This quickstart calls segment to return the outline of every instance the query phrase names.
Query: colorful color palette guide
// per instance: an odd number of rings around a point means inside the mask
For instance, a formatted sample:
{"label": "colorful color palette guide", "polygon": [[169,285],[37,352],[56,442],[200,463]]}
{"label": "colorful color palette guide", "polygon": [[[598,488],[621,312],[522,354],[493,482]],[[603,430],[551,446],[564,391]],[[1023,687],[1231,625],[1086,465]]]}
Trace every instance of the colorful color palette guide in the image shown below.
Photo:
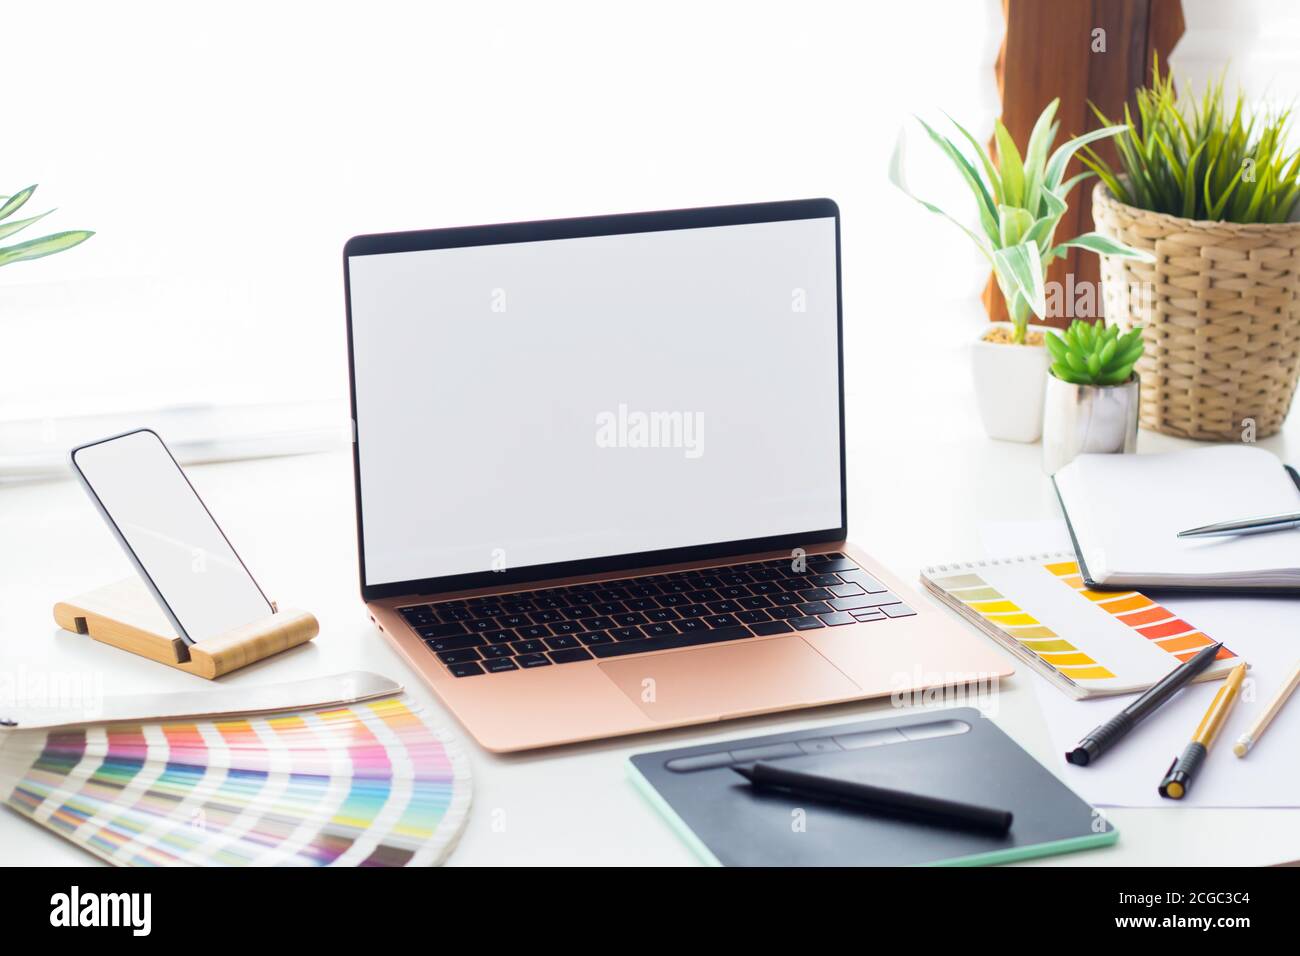
{"label": "colorful color palette guide", "polygon": [[205,865],[396,866],[437,864],[449,852],[464,825],[470,801],[470,770],[452,737],[428,724],[418,709],[399,697],[337,708],[257,717],[157,723],[92,725],[46,731],[15,731],[0,737],[0,778],[10,808],[117,865]]}
{"label": "colorful color palette guide", "polygon": [[[1149,686],[1175,666],[1215,640],[1192,624],[1137,591],[1094,591],[1084,584],[1076,560],[1064,556],[1045,556],[926,568],[921,577],[928,588],[950,606],[1053,679],[1075,697],[1122,693]],[[1225,646],[1207,675],[1212,677],[1227,670],[1234,654]]]}
{"label": "colorful color palette guide", "polygon": [[[1088,589],[1081,576],[1077,561],[1046,563],[1045,568],[1079,595],[1114,617],[1181,661],[1189,660],[1201,648],[1215,642],[1212,639],[1141,593],[1130,591],[1124,592],[1096,591]],[[1236,656],[1224,646],[1216,656],[1216,660],[1225,660]]]}

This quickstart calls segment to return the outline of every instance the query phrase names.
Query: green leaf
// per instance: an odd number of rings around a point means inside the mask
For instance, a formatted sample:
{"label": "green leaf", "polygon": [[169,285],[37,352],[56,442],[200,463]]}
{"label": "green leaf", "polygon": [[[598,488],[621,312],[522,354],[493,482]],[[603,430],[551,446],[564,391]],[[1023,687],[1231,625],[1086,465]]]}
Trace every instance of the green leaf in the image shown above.
{"label": "green leaf", "polygon": [[1028,210],[1018,207],[998,205],[998,212],[1000,223],[999,239],[1001,247],[1008,247],[1020,244],[1024,239],[1034,224],[1034,219]]}
{"label": "green leaf", "polygon": [[0,222],[0,240],[17,233],[28,226],[38,221],[48,215],[54,210],[51,210],[36,216],[21,220],[16,220],[12,222]]}
{"label": "green leaf", "polygon": [[93,231],[77,230],[57,233],[37,239],[31,240],[0,249],[0,267],[14,262],[36,259],[63,251],[79,244],[94,235]]}
{"label": "green leaf", "polygon": [[1008,131],[1000,119],[995,121],[995,137],[998,153],[998,167],[1001,173],[1005,205],[1021,206],[1024,198],[1025,178],[1021,157]]}
{"label": "green leaf", "polygon": [[1022,297],[1036,316],[1041,319],[1046,315],[1045,289],[1042,260],[1034,242],[1025,242],[1015,246],[995,250],[993,257],[995,271],[1007,289]]}
{"label": "green leaf", "polygon": [[1107,340],[1102,346],[1098,353],[1099,367],[1103,367],[1109,364],[1115,356],[1117,349],[1117,344],[1112,336],[1107,336]]}
{"label": "green leaf", "polygon": [[1115,135],[1126,130],[1124,125],[1117,125],[1102,128],[1069,140],[1056,150],[1048,161],[1044,176],[1044,185],[1049,189],[1055,190],[1062,180],[1066,167],[1076,151],[1086,144]]}
{"label": "green leaf", "polygon": [[913,194],[909,189],[906,183],[904,168],[905,140],[904,133],[900,130],[891,159],[889,170],[889,178],[896,188],[931,212],[947,219],[960,229],[972,240],[992,266],[993,260],[986,244],[980,237],[965,225],[936,206]]}
{"label": "green leaf", "polygon": [[1057,245],[1057,249],[1074,248],[1081,248],[1104,255],[1109,255],[1149,262],[1155,262],[1155,257],[1151,254],[1142,250],[1135,249],[1119,241],[1095,232],[1088,232]]}
{"label": "green leaf", "polygon": [[1037,213],[1040,193],[1043,188],[1044,168],[1048,150],[1056,135],[1059,125],[1053,122],[1059,105],[1059,98],[1052,100],[1039,116],[1033,128],[1027,145],[1023,164],[1025,179],[1025,192],[1024,207]]}
{"label": "green leaf", "polygon": [[950,122],[968,142],[980,160],[995,202],[1002,203],[1004,199],[1002,192],[1001,180],[992,162],[988,157],[986,149],[960,124],[950,116],[945,113]]}
{"label": "green leaf", "polygon": [[1091,177],[1097,174],[1092,170],[1086,170],[1078,174],[1063,182],[1050,192],[1063,201],[1078,183]]}
{"label": "green leaf", "polygon": [[1064,361],[1068,349],[1067,345],[1060,335],[1049,331],[1044,337],[1046,345],[1053,358],[1057,361]]}
{"label": "green leaf", "polygon": [[0,207],[0,221],[11,215],[26,203],[37,187],[37,185],[32,185],[20,191],[7,199]]}
{"label": "green leaf", "polygon": [[979,209],[981,224],[985,232],[994,243],[998,241],[999,230],[996,207],[993,199],[975,168],[952,142],[940,135],[922,120],[918,120],[931,139],[948,157],[966,181],[968,187],[976,197]]}
{"label": "green leaf", "polygon": [[1073,384],[1088,384],[1074,370],[1064,363],[1058,362],[1054,362],[1051,367],[1053,373],[1060,380]]}

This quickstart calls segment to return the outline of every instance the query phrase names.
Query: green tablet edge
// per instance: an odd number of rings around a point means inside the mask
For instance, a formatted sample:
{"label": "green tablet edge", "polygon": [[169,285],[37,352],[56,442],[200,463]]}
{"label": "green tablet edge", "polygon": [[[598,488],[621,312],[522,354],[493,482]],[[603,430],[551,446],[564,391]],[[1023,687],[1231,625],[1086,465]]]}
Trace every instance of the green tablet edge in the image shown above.
{"label": "green tablet edge", "polygon": [[644,776],[630,759],[625,761],[625,768],[630,781],[677,835],[705,865],[719,867],[723,865]]}
{"label": "green tablet edge", "polygon": [[[1099,833],[1029,846],[1000,850],[931,862],[923,865],[939,867],[956,867],[997,865],[1115,845],[1119,837],[1119,830],[1110,824],[1110,829]],[[723,865],[644,776],[629,757],[625,762],[626,773],[631,783],[703,864],[711,866]]]}
{"label": "green tablet edge", "polygon": [[956,867],[997,865],[1068,853],[1114,845],[1118,841],[1119,831],[1112,826],[1109,830],[1104,832],[1028,846],[988,852],[934,862],[924,865],[940,867]]}

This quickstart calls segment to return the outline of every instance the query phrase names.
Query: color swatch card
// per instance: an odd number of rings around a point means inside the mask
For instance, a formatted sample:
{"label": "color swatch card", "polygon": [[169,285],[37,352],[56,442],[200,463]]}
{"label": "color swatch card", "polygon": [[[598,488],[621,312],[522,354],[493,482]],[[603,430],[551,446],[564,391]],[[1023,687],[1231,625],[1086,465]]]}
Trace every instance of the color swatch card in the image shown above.
{"label": "color swatch card", "polygon": [[[1083,698],[1128,693],[1149,687],[1197,650],[1220,639],[1183,615],[1175,614],[1157,601],[1137,591],[1094,591],[1085,585],[1074,557],[1067,553],[929,567],[922,572],[922,582],[932,593],[1049,679],[1073,698]],[[1236,661],[1233,651],[1226,646],[1200,680],[1222,677]]]}
{"label": "color swatch card", "polygon": [[454,740],[429,724],[418,709],[401,697],[326,709],[224,719],[105,724],[10,732],[0,736],[0,794],[10,808],[116,865],[328,865],[395,866],[436,864],[450,851],[466,820],[470,798],[469,769]]}

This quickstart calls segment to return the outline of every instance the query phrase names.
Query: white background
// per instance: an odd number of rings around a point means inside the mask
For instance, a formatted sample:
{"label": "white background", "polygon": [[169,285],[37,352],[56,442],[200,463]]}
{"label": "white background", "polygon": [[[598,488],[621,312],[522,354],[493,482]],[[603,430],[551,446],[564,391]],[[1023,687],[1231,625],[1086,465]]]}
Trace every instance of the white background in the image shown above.
{"label": "white background", "polygon": [[[91,241],[63,255],[0,269],[0,419],[193,403],[332,399],[342,437],[346,388],[341,249],[355,233],[829,195],[845,208],[845,255],[870,264],[875,283],[849,290],[856,317],[924,326],[914,295],[969,296],[982,284],[978,258],[964,237],[894,192],[884,177],[896,130],[910,111],[945,108],[977,130],[991,128],[999,16],[994,2],[884,4],[723,2],[378,3],[174,3],[163,2],[22,4],[6,10],[7,76],[25,78],[7,102],[3,193],[39,181],[35,207],[59,206],[50,227],[98,229]],[[915,176],[957,209],[968,199],[942,158],[917,144]]]}
{"label": "white background", "polygon": [[[5,11],[7,95],[2,194],[40,182],[29,209],[60,209],[37,227],[97,229],[90,242],[66,254],[0,269],[0,420],[35,419],[30,429],[0,429],[0,463],[39,447],[55,465],[76,434],[61,416],[179,407],[164,423],[175,436],[187,414],[199,435],[249,434],[258,415],[203,419],[207,407],[318,400],[293,419],[326,420],[328,442],[344,441],[346,386],[340,255],[346,237],[361,232],[825,195],[843,207],[845,259],[867,264],[870,281],[846,290],[850,380],[868,373],[861,344],[869,324],[894,324],[943,348],[964,341],[985,270],[964,236],[892,191],[884,174],[896,132],[913,112],[940,123],[946,110],[983,138],[998,107],[992,69],[1002,29],[997,0],[915,0],[906,4],[834,2],[481,3],[367,2],[70,2],[13,5]],[[1196,87],[1225,67],[1257,97],[1284,105],[1300,94],[1300,11],[1284,0],[1185,0],[1187,32],[1173,60]],[[921,194],[969,217],[973,209],[958,179],[912,125],[911,180]]]}

